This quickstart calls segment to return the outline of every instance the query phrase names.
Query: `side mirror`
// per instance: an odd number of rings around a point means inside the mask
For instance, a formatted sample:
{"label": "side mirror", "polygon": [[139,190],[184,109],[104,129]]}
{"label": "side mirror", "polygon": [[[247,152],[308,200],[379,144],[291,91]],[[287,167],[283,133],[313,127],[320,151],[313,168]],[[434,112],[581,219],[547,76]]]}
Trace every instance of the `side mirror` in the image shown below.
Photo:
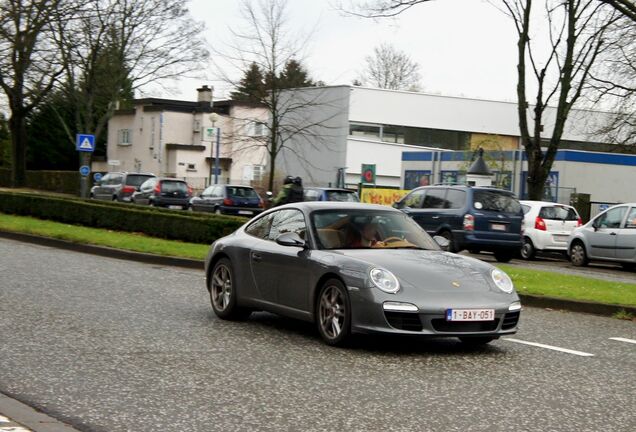
{"label": "side mirror", "polygon": [[300,247],[303,248],[306,246],[306,242],[295,232],[286,232],[277,237],[276,241],[279,245],[286,246]]}
{"label": "side mirror", "polygon": [[273,198],[273,193],[270,191],[266,191],[266,197],[267,201],[272,202]]}
{"label": "side mirror", "polygon": [[450,242],[449,240],[444,237],[440,236],[434,236],[433,238],[438,245],[443,249],[445,249],[449,246]]}

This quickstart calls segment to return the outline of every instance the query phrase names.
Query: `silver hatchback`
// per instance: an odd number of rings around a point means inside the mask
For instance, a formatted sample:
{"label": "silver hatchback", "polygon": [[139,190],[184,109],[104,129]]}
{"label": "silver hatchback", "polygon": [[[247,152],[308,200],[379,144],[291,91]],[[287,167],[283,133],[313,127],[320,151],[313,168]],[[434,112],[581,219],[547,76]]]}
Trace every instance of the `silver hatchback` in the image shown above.
{"label": "silver hatchback", "polygon": [[590,260],[609,261],[620,263],[626,268],[636,269],[636,202],[613,206],[597,216],[586,224],[574,230],[571,234],[568,241],[568,254],[571,262],[576,266],[586,266]]}

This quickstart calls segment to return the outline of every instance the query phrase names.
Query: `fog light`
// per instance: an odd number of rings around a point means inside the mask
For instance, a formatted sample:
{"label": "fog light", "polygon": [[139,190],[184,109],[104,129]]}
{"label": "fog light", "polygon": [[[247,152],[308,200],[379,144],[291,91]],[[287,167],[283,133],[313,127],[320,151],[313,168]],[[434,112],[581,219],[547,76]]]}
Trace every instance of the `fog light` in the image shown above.
{"label": "fog light", "polygon": [[516,311],[521,310],[521,303],[519,302],[513,302],[509,307],[509,311]]}
{"label": "fog light", "polygon": [[413,304],[409,303],[397,302],[383,302],[383,308],[385,311],[404,312],[416,312],[419,310],[417,306]]}

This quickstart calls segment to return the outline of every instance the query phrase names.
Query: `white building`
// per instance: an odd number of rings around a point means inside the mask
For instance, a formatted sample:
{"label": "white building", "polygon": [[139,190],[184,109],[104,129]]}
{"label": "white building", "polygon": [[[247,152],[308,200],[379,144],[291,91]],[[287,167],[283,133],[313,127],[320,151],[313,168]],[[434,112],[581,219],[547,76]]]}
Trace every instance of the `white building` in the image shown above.
{"label": "white building", "polygon": [[184,178],[195,188],[202,188],[215,179],[216,149],[216,136],[208,129],[214,126],[221,129],[218,155],[219,163],[218,182],[223,183],[248,183],[253,180],[259,180],[264,172],[267,159],[264,148],[258,145],[264,134],[263,122],[267,121],[267,110],[249,103],[234,101],[220,101],[212,103],[212,89],[204,86],[198,90],[198,100],[194,102],[151,98],[133,100],[133,109],[117,110],[108,125],[107,162],[93,162],[92,171],[122,171],[151,172],[157,175]]}

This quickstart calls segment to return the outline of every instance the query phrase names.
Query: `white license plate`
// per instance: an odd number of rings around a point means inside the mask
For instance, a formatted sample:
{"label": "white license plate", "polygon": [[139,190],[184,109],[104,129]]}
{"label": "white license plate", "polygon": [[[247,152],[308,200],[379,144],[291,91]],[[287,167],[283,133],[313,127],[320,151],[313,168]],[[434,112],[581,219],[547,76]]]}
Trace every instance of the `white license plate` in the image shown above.
{"label": "white license plate", "polygon": [[176,205],[169,205],[168,208],[171,209],[182,209],[182,206]]}
{"label": "white license plate", "polygon": [[555,242],[566,242],[569,236],[567,235],[553,235],[553,238]]}
{"label": "white license plate", "polygon": [[448,309],[446,312],[446,321],[493,321],[495,318],[495,313],[494,309]]}
{"label": "white license plate", "polygon": [[254,213],[251,211],[240,210],[239,209],[238,214],[243,215],[251,215]]}
{"label": "white license plate", "polygon": [[506,225],[502,224],[491,224],[491,229],[497,231],[505,231],[507,230]]}

